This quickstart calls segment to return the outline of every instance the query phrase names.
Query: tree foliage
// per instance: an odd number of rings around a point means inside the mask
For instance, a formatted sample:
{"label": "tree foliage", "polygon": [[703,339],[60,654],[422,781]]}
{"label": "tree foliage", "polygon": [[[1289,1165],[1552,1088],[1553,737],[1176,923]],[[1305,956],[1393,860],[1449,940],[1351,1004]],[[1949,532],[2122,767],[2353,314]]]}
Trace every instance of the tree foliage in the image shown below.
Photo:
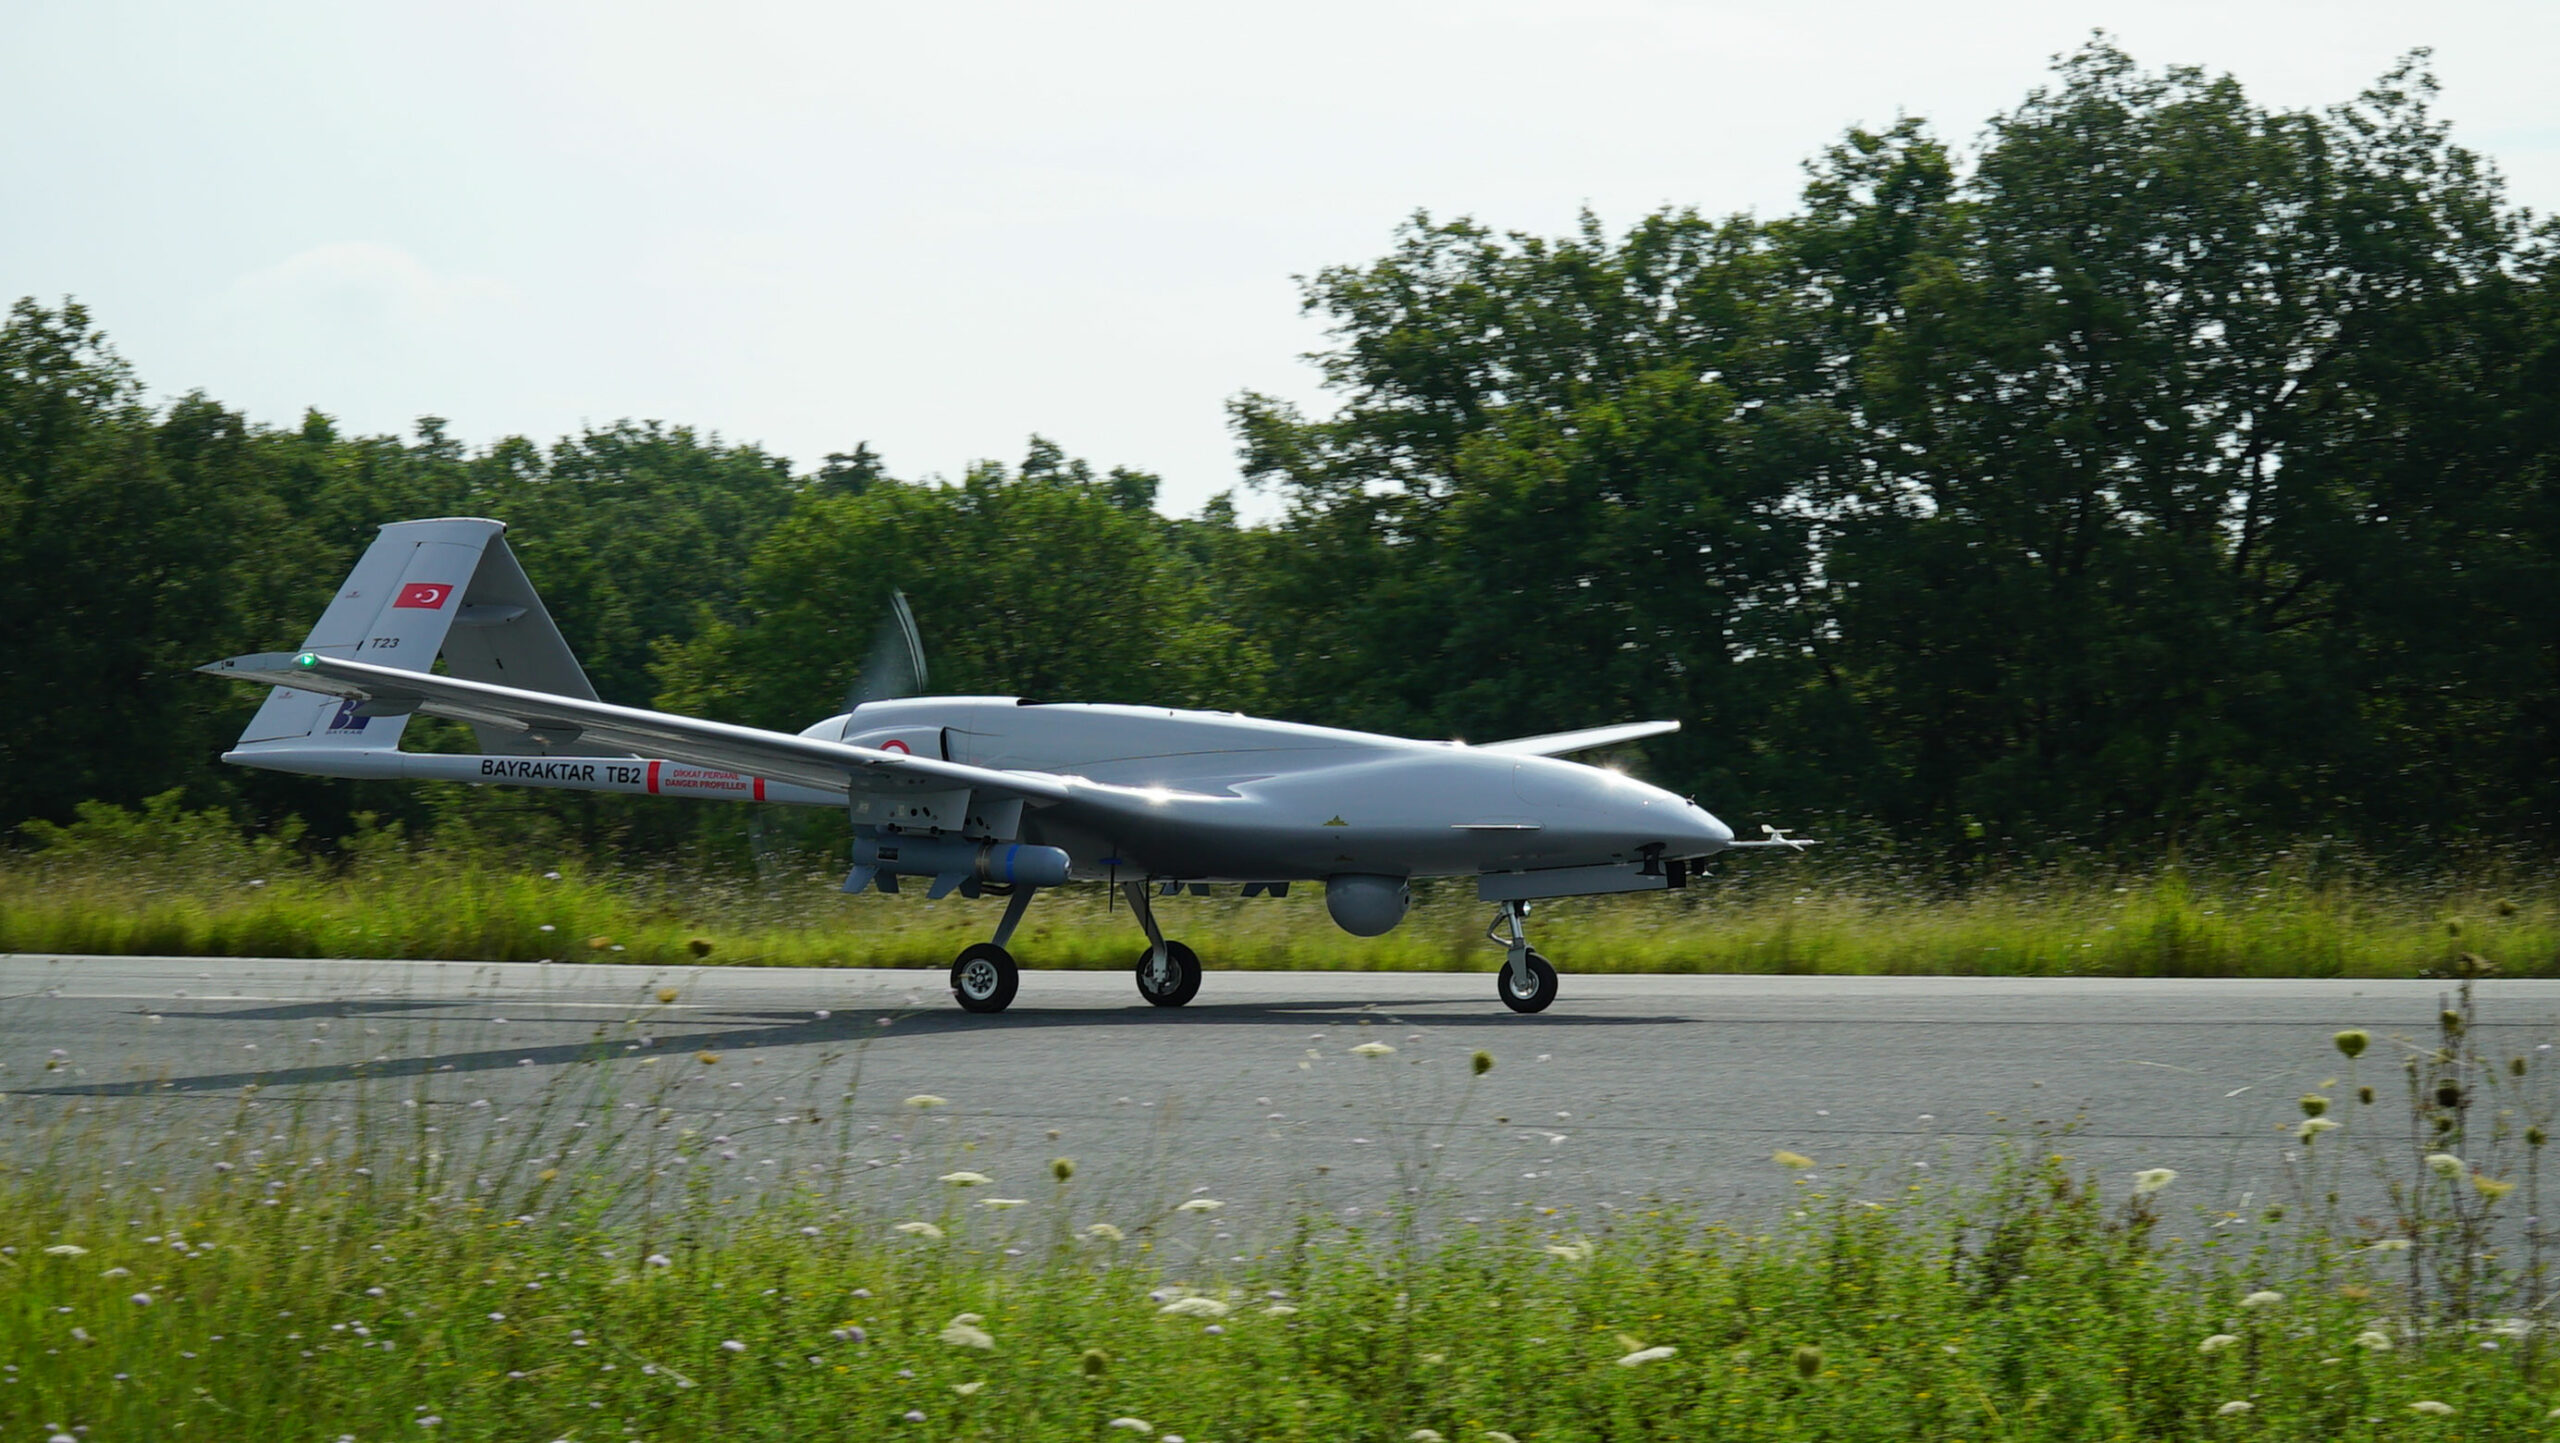
{"label": "tree foliage", "polygon": [[[1809,164],[1801,208],[1771,220],[1667,208],[1614,235],[1593,218],[1553,238],[1416,215],[1382,257],[1307,277],[1304,303],[1332,326],[1318,364],[1339,405],[1322,416],[1248,393],[1230,407],[1248,478],[1280,503],[1276,524],[1242,527],[1223,496],[1194,520],[1158,516],[1154,475],[1096,468],[1036,436],[1019,465],[979,464],[955,482],[899,480],[865,443],[798,474],[785,459],[679,426],[622,422],[558,441],[464,446],[429,416],[410,438],[341,436],[326,416],[266,429],[198,394],[154,409],[81,307],[18,303],[0,337],[0,674],[17,710],[0,738],[0,819],[65,818],[86,798],[131,803],[174,786],[258,814],[306,810],[326,837],[359,805],[417,817],[411,794],[214,769],[248,702],[184,668],[296,640],[378,523],[434,513],[499,516],[605,696],[795,730],[840,705],[893,590],[906,593],[926,634],[936,690],[1248,709],[1340,725],[1480,738],[1658,715],[1688,727],[1647,747],[1648,771],[1742,819],[1858,821],[1958,852],[2068,843],[2140,847],[2334,831],[2381,843],[2465,835],[2547,842],[2560,811],[2560,249],[2445,130],[2420,56],[2323,112],[2266,109],[2227,76],[2143,69],[2102,40],[2076,54],[1961,155],[1916,120],[1848,134]],[[526,806],[629,820],[606,803],[541,798]]]}

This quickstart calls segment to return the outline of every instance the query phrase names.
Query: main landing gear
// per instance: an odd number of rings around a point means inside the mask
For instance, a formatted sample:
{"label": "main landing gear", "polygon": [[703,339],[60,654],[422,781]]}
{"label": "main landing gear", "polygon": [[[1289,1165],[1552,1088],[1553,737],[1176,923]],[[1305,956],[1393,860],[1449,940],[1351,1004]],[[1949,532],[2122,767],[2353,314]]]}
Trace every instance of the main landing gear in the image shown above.
{"label": "main landing gear", "polygon": [[964,1010],[991,1015],[1007,1009],[1019,987],[1019,968],[1006,946],[1021,920],[1036,889],[1026,885],[1016,885],[991,942],[972,944],[959,955],[950,972],[950,984],[955,1000]]}
{"label": "main landing gear", "polygon": [[[1021,921],[1035,889],[1017,885],[991,942],[973,944],[962,951],[950,970],[949,980],[954,999],[965,1011],[983,1014],[1003,1012],[1015,998],[1019,984],[1019,968],[1006,946]],[[1201,986],[1203,969],[1197,954],[1183,943],[1164,938],[1155,917],[1148,885],[1143,882],[1122,883],[1122,890],[1148,936],[1150,946],[1140,955],[1134,972],[1138,990],[1147,1001],[1159,1007],[1179,1007],[1191,1001]]]}
{"label": "main landing gear", "polygon": [[1122,883],[1122,889],[1151,943],[1136,963],[1135,978],[1139,992],[1149,1002],[1160,1007],[1181,1007],[1194,998],[1202,983],[1202,966],[1196,954],[1184,944],[1164,938],[1154,915],[1147,883],[1141,882]]}
{"label": "main landing gear", "polygon": [[1502,902],[1501,909],[1487,933],[1488,939],[1506,947],[1506,962],[1498,977],[1497,993],[1503,1003],[1513,1011],[1525,1014],[1543,1012],[1556,998],[1560,982],[1553,966],[1531,947],[1524,927],[1529,904],[1517,900]]}

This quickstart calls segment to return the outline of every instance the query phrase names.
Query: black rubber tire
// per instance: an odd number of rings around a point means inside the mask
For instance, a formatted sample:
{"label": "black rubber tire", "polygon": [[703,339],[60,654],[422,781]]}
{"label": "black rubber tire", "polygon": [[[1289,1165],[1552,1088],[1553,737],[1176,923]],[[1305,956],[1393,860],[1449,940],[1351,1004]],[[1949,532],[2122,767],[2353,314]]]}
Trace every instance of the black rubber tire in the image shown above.
{"label": "black rubber tire", "polygon": [[1139,991],[1146,1000],[1159,1007],[1181,1007],[1194,998],[1201,987],[1203,970],[1197,954],[1181,942],[1169,940],[1164,945],[1177,974],[1174,986],[1164,993],[1154,992],[1149,985],[1149,964],[1153,948],[1141,953],[1135,972]]}
{"label": "black rubber tire", "polygon": [[975,1013],[990,1014],[1003,1012],[1015,998],[1020,983],[1017,963],[1005,949],[992,943],[977,943],[966,948],[954,962],[949,979],[955,1000],[963,1009]]}
{"label": "black rubber tire", "polygon": [[1497,993],[1504,1004],[1514,1012],[1528,1014],[1543,1012],[1553,1003],[1559,991],[1559,977],[1553,966],[1533,949],[1526,954],[1535,989],[1526,995],[1514,991],[1507,961],[1497,975]]}

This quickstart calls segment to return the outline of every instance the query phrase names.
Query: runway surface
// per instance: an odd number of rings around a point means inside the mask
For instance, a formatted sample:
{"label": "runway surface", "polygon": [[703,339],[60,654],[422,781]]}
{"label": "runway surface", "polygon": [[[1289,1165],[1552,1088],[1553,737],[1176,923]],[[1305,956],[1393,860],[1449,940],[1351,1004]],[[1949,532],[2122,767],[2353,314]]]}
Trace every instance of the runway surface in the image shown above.
{"label": "runway surface", "polygon": [[[1150,1008],[1123,973],[1027,973],[1016,1006],[996,1018],[961,1013],[939,973],[23,955],[0,957],[0,1143],[21,1159],[48,1156],[181,1178],[256,1143],[322,1151],[355,1142],[436,1153],[463,1172],[532,1165],[685,1171],[728,1197],[791,1183],[842,1186],[887,1213],[952,1206],[939,1175],[965,1168],[994,1180],[973,1196],[1048,1197],[1050,1158],[1075,1159],[1078,1192],[1133,1218],[1200,1196],[1228,1204],[1221,1228],[1308,1208],[1357,1219],[1410,1199],[1465,1217],[1551,1207],[1577,1217],[1665,1198],[1719,1216],[1764,1214],[1801,1176],[1771,1161],[1781,1148],[1815,1159],[1816,1185],[1876,1198],[1922,1178],[1962,1174],[1987,1146],[2071,1127],[2056,1148],[2118,1187],[2139,1167],[2175,1167],[2183,1200],[2220,1207],[2276,1196],[2301,1092],[2350,1073],[2328,1038],[2351,1025],[2376,1034],[2359,1076],[2382,1088],[2384,1107],[2340,1107],[2350,1136],[2401,1126],[2397,1037],[2429,1040],[2445,983],[1574,976],[1550,1013],[1519,1018],[1498,1006],[1490,974],[1212,973],[1191,1007]],[[2483,1027],[2497,1053],[2533,1054],[2560,1037],[2560,982],[2484,983]]]}

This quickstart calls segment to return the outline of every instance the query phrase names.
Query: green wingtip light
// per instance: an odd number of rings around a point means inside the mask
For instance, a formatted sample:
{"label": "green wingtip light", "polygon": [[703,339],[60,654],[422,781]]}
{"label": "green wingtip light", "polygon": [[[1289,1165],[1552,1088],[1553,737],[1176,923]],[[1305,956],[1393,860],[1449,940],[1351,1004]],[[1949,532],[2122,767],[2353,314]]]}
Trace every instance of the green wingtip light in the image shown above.
{"label": "green wingtip light", "polygon": [[319,659],[315,653],[305,652],[296,656],[294,664],[299,667],[307,670],[316,668]]}

